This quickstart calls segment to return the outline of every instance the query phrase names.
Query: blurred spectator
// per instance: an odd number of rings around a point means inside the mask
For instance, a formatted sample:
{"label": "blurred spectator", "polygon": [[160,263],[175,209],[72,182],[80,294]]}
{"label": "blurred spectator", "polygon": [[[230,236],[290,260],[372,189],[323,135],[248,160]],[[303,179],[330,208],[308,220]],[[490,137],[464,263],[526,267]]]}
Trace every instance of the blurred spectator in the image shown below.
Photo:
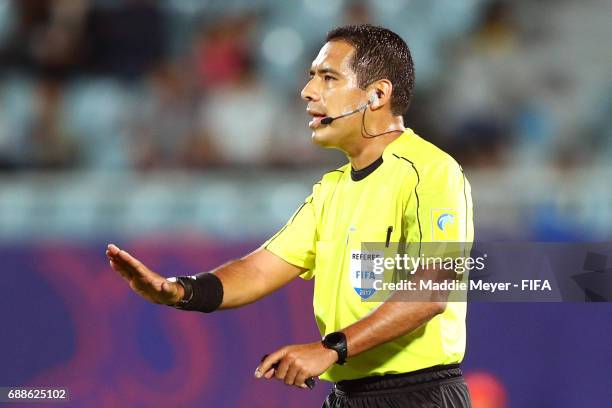
{"label": "blurred spectator", "polygon": [[72,135],[68,133],[63,121],[63,91],[61,83],[51,80],[41,80],[36,84],[34,105],[30,125],[27,129],[24,138],[22,148],[23,160],[22,167],[39,169],[43,170],[68,168],[73,166],[78,162],[77,145]]}
{"label": "blurred spectator", "polygon": [[[244,165],[265,165],[269,160],[274,135],[278,128],[277,121],[279,113],[283,110],[282,101],[263,84],[258,81],[252,64],[247,64],[236,79],[221,87],[216,87],[210,91],[202,102],[200,110],[200,137],[209,140],[216,154],[218,162],[225,164]],[[193,149],[198,155],[204,156],[205,151]]]}
{"label": "blurred spectator", "polygon": [[306,103],[299,95],[300,89],[294,89],[290,97],[285,97],[281,109],[275,117],[276,130],[270,148],[268,158],[271,165],[278,167],[310,167],[318,165],[328,168],[337,167],[346,162],[346,156],[340,151],[333,149],[324,149],[312,142],[312,131],[307,124],[311,118],[306,111]]}
{"label": "blurred spectator", "polygon": [[[304,3],[297,7],[281,6],[268,0],[240,8],[225,3],[184,6],[181,22],[182,44],[171,57],[166,43],[175,6],[149,0],[104,1],[80,0],[17,0],[0,3],[0,151],[0,169],[53,168],[119,169],[202,168],[217,164],[250,166],[331,164],[337,162],[340,156],[312,147],[302,103],[296,96],[309,62],[303,52],[319,44],[324,31],[333,23],[371,22],[396,27],[409,42],[417,64],[417,85],[414,103],[406,116],[406,125],[450,152],[465,166],[555,166],[571,171],[593,163],[612,163],[609,123],[609,68],[612,58],[605,41],[611,31],[605,16],[612,4],[604,0],[590,0],[584,3],[560,2],[551,8],[545,3],[499,0],[464,3],[442,0],[434,3],[366,1]],[[313,30],[309,22],[313,17],[326,24]]]}
{"label": "blurred spectator", "polygon": [[356,1],[348,4],[345,8],[343,14],[344,24],[373,24],[373,20],[370,11],[369,5],[364,1]]}
{"label": "blurred spectator", "polygon": [[2,87],[0,95],[0,168],[7,170],[59,170],[73,167],[79,162],[79,143],[75,136],[66,125],[64,112],[65,106],[64,88],[61,82],[49,78],[34,80],[11,75],[9,84]]}
{"label": "blurred spectator", "polygon": [[[407,126],[453,155],[468,172],[476,166],[485,171],[470,173],[479,196],[481,220],[513,229],[526,223],[532,225],[528,233],[544,239],[582,239],[583,230],[607,238],[612,220],[609,189],[605,181],[612,159],[612,107],[610,71],[612,52],[607,40],[612,33],[609,21],[612,3],[606,0],[539,2],[496,0],[416,2],[379,0],[278,2],[272,0],[228,2],[130,0],[112,1],[82,0],[0,0],[0,172],[64,170],[127,172],[131,170],[207,170],[212,166],[261,168],[266,167],[332,168],[345,161],[342,153],[313,146],[304,102],[298,97],[310,63],[318,50],[326,30],[337,24],[366,22],[388,26],[407,40],[415,60],[417,77],[414,99],[404,121]],[[534,184],[508,200],[505,178]]]}
{"label": "blurred spectator", "polygon": [[160,9],[159,2],[150,0],[128,0],[104,7],[94,7],[88,15],[85,35],[86,53],[86,64],[88,69],[98,74],[112,75],[122,78],[133,79],[144,74],[154,67],[163,58],[166,47],[166,39],[164,15]]}
{"label": "blurred spectator", "polygon": [[512,7],[508,0],[494,0],[484,7],[480,26],[473,36],[473,45],[483,53],[488,54],[504,54],[512,51],[519,45],[517,35],[518,30]]}
{"label": "blurred spectator", "polygon": [[249,15],[220,19],[209,26],[204,26],[196,39],[195,49],[197,70],[201,84],[206,89],[211,89],[217,87],[222,87],[240,80],[253,62],[253,57],[251,48],[252,34],[256,24],[256,17]]}
{"label": "blurred spectator", "polygon": [[142,100],[135,109],[133,121],[133,126],[131,146],[131,154],[135,167],[139,169],[172,168],[180,168],[189,157],[189,144],[195,137],[197,119],[196,102],[196,95],[188,74],[175,63],[166,63],[159,66],[149,74],[145,82],[145,90],[141,96]]}
{"label": "blurred spectator", "polygon": [[4,67],[16,66],[30,68],[37,74],[54,78],[64,78],[76,68],[79,62],[84,17],[89,5],[88,0],[21,0],[12,2],[18,21],[15,30],[5,43],[6,48],[2,52],[2,58],[5,62]]}
{"label": "blurred spectator", "polygon": [[521,64],[518,45],[519,45],[520,32],[513,19],[511,3],[504,1],[493,1],[484,7],[479,25],[468,38],[455,44],[450,55],[449,69],[452,74],[447,76],[442,84],[440,97],[441,109],[431,112],[436,118],[436,130],[447,140],[446,145],[452,155],[457,157],[462,164],[468,166],[480,166],[499,165],[504,157],[503,150],[508,148],[512,131],[511,125],[516,109],[517,93],[524,90],[517,71]]}

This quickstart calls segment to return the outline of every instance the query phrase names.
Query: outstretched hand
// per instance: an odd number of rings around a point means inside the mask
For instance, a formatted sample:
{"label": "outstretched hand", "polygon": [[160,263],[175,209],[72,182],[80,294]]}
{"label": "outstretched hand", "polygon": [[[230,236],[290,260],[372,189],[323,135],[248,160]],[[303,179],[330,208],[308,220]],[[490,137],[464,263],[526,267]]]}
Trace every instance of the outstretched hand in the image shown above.
{"label": "outstretched hand", "polygon": [[111,267],[121,275],[129,284],[130,288],[144,298],[154,303],[170,305],[174,304],[183,298],[184,294],[183,287],[178,283],[169,281],[164,277],[152,271],[139,261],[124,250],[122,250],[113,244],[109,244],[107,248],[106,253]]}

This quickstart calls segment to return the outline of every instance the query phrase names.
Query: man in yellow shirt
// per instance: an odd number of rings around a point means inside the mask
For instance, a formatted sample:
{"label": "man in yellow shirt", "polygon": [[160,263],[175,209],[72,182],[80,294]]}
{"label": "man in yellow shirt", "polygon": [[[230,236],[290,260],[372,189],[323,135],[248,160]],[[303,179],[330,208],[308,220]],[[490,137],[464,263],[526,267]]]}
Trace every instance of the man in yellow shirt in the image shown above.
{"label": "man in yellow shirt", "polygon": [[431,243],[470,243],[473,239],[471,190],[461,168],[451,157],[404,126],[402,115],[408,108],[414,82],[413,62],[407,44],[396,34],[379,26],[360,25],[340,27],[332,30],[310,69],[310,79],[301,92],[310,115],[313,141],[321,146],[341,149],[350,163],[325,174],[282,229],[251,254],[206,273],[193,276],[165,279],[116,246],[109,245],[107,252],[112,267],[128,281],[133,289],[148,300],[187,310],[211,311],[242,306],[264,297],[299,276],[315,280],[313,307],[323,341],[284,347],[268,355],[255,371],[256,378],[276,378],[286,384],[304,388],[308,378],[317,376],[335,383],[334,389],[325,402],[324,407],[470,407],[469,395],[459,367],[465,351],[465,302],[450,302],[444,297],[418,301],[376,300],[376,289],[368,284],[370,276],[361,263],[375,255],[365,249],[365,243],[381,243],[387,248],[392,242],[418,246],[418,253],[429,253],[424,248]]}

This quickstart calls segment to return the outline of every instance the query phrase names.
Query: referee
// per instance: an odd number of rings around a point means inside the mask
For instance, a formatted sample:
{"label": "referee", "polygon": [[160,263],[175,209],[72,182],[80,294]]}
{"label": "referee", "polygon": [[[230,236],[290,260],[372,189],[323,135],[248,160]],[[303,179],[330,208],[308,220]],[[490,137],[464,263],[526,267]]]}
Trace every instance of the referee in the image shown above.
{"label": "referee", "polygon": [[399,36],[388,29],[367,25],[353,25],[333,29],[310,68],[310,79],[300,94],[307,104],[313,141],[321,146],[339,149],[349,158],[347,164],[324,175],[284,227],[254,252],[206,273],[167,279],[152,271],[126,252],[111,244],[106,251],[112,267],[128,281],[131,288],[148,300],[182,309],[205,312],[242,306],[263,298],[296,278],[315,279],[313,304],[316,321],[323,338],[307,344],[289,345],[268,354],[255,371],[255,378],[281,380],[287,385],[305,388],[309,376],[334,382],[334,388],[322,407],[471,407],[469,394],[459,366],[465,351],[465,302],[448,302],[443,297],[430,301],[366,301],[372,292],[361,287],[358,267],[351,259],[366,242],[390,243],[471,242],[473,238],[471,190],[461,168],[451,157],[404,126],[402,117],[409,105],[414,82],[414,68],[409,48]]}

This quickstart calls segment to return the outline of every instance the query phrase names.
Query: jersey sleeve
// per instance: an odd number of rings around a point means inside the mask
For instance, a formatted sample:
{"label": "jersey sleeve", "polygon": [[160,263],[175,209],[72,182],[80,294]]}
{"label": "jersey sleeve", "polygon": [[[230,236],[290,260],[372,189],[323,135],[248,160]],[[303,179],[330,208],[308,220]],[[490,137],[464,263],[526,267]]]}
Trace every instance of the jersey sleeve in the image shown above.
{"label": "jersey sleeve", "polygon": [[439,255],[443,252],[458,248],[470,248],[473,240],[473,222],[471,188],[460,166],[454,160],[450,159],[429,166],[420,172],[418,166],[413,167],[416,178],[416,182],[410,196],[405,213],[407,230],[405,234],[409,243],[420,243],[420,249],[423,254]]}
{"label": "jersey sleeve", "polygon": [[318,198],[320,183],[313,185],[313,191],[298,208],[285,225],[278,232],[265,242],[262,246],[266,249],[275,254],[287,262],[302,268],[308,269],[308,271],[299,276],[305,279],[312,279],[315,260],[315,256],[317,225],[317,220],[315,208],[315,204]]}

